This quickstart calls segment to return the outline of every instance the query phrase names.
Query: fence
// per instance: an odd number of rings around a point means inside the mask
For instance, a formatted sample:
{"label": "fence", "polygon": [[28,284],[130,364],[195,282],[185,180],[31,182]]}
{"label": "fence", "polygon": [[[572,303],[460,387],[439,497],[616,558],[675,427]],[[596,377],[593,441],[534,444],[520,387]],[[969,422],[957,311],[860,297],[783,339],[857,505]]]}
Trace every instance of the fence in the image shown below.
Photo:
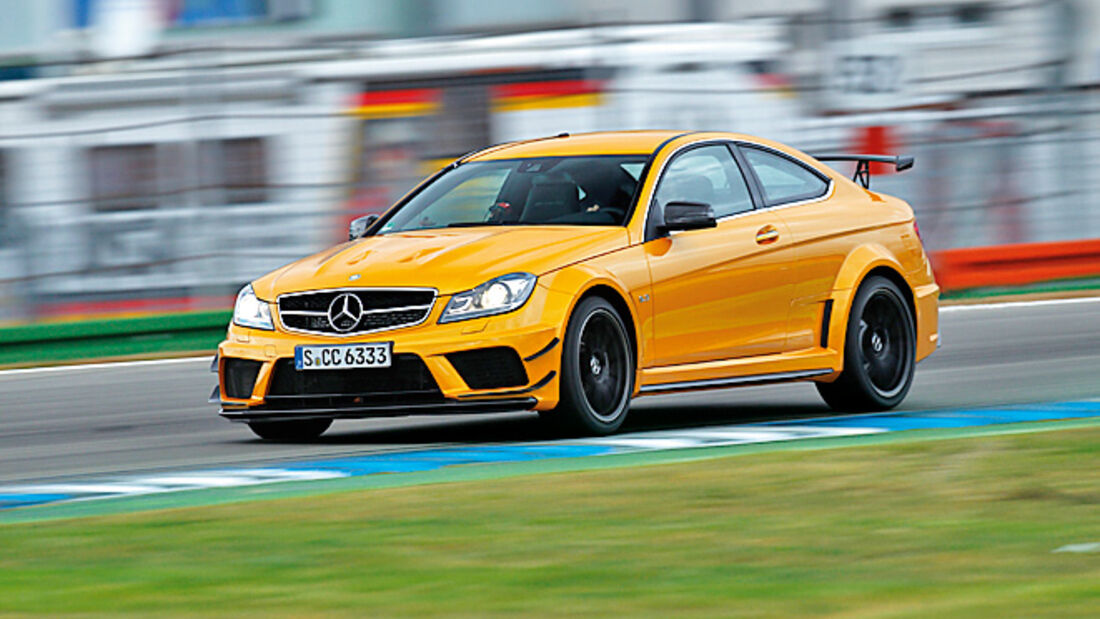
{"label": "fence", "polygon": [[[916,154],[917,166],[910,173],[875,176],[872,188],[904,197],[914,205],[926,246],[935,251],[1008,244],[1045,243],[1100,237],[1100,98],[1090,87],[1054,88],[1042,81],[1029,88],[971,93],[945,104],[909,105],[889,111],[819,116],[820,87],[777,80],[769,65],[750,58],[733,68],[685,63],[639,75],[638,58],[620,54],[612,67],[603,44],[570,53],[585,60],[573,68],[547,68],[528,80],[552,79],[591,91],[558,94],[553,106],[533,110],[497,102],[494,86],[481,74],[466,80],[457,72],[429,84],[416,75],[315,77],[332,57],[227,68],[225,63],[169,59],[164,71],[0,85],[0,323],[173,311],[200,311],[227,307],[239,286],[260,274],[341,240],[347,220],[361,212],[381,209],[446,158],[493,141],[562,130],[651,128],[730,129],[776,137],[808,151],[885,150]],[[364,92],[421,92],[424,98],[388,103],[362,99]],[[774,57],[783,45],[760,48]]]}

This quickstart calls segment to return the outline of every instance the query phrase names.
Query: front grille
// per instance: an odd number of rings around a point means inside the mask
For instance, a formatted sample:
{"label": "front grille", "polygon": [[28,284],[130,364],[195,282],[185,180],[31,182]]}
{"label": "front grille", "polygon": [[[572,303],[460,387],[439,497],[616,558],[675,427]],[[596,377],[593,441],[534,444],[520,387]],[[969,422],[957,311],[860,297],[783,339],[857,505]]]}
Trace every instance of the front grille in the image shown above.
{"label": "front grille", "polygon": [[447,358],[471,389],[488,389],[526,386],[528,379],[525,368],[517,352],[509,347],[494,347],[445,354]]}
{"label": "front grille", "polygon": [[443,402],[444,398],[430,372],[420,357],[414,354],[403,353],[394,355],[391,367],[325,370],[296,370],[293,358],[276,360],[268,391],[267,404],[272,408],[332,408],[393,404],[422,404]]}
{"label": "front grille", "polygon": [[258,361],[244,359],[226,358],[224,362],[224,380],[227,398],[246,399],[251,397],[258,373],[261,367],[262,363]]}
{"label": "front grille", "polygon": [[[417,289],[336,289],[279,295],[278,304],[280,322],[289,330],[330,335],[345,336],[396,328],[417,324],[425,320],[430,312],[436,296],[435,290]],[[342,295],[350,295],[355,299],[348,299]]]}

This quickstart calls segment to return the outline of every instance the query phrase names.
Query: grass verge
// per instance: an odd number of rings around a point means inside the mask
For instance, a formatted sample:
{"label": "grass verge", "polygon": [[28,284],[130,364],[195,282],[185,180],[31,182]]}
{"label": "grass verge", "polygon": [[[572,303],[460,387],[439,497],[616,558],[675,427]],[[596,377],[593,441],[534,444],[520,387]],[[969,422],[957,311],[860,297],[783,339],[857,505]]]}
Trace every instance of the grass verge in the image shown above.
{"label": "grass verge", "polygon": [[946,291],[941,296],[941,302],[946,305],[957,304],[969,304],[1040,300],[1096,296],[1100,291],[1100,278],[1074,278],[1076,279],[1055,280],[1020,286],[988,287]]}
{"label": "grass verge", "polygon": [[1100,541],[1099,428],[1064,431],[894,444],[810,452],[790,451],[672,464],[341,493],[312,497],[0,526],[0,613],[148,613],[189,615],[566,615],[574,613],[667,616],[1096,616],[1100,554],[1051,553],[1062,545]]}

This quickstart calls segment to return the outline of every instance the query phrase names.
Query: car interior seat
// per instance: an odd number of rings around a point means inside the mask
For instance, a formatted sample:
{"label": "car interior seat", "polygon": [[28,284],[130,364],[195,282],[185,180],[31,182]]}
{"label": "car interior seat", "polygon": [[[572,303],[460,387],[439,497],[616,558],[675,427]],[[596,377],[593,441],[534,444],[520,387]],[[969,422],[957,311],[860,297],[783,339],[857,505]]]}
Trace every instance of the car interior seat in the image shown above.
{"label": "car interior seat", "polygon": [[548,222],[561,217],[576,214],[580,209],[578,191],[575,183],[567,181],[552,181],[532,185],[521,219],[525,223],[533,223]]}
{"label": "car interior seat", "polygon": [[682,201],[699,202],[714,205],[715,193],[713,185],[709,179],[702,175],[694,174],[683,174],[675,178],[675,183],[669,192],[664,197],[662,204],[674,201]]}

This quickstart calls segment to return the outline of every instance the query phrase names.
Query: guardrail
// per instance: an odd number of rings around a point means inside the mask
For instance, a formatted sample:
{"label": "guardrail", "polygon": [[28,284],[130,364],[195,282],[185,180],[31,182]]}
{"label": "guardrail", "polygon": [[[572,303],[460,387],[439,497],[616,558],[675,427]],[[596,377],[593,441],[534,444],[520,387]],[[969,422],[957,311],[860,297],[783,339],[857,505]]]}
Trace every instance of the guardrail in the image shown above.
{"label": "guardrail", "polygon": [[224,336],[231,317],[231,310],[210,311],[61,323],[43,323],[0,328],[0,366],[8,365],[41,364],[79,359],[108,358],[208,351],[212,354]]}
{"label": "guardrail", "polygon": [[942,290],[947,293],[976,288],[1014,286],[1025,286],[1045,282],[1083,278],[1100,277],[1100,238],[1091,240],[1022,244],[945,250],[933,253],[932,259],[937,281]]}

